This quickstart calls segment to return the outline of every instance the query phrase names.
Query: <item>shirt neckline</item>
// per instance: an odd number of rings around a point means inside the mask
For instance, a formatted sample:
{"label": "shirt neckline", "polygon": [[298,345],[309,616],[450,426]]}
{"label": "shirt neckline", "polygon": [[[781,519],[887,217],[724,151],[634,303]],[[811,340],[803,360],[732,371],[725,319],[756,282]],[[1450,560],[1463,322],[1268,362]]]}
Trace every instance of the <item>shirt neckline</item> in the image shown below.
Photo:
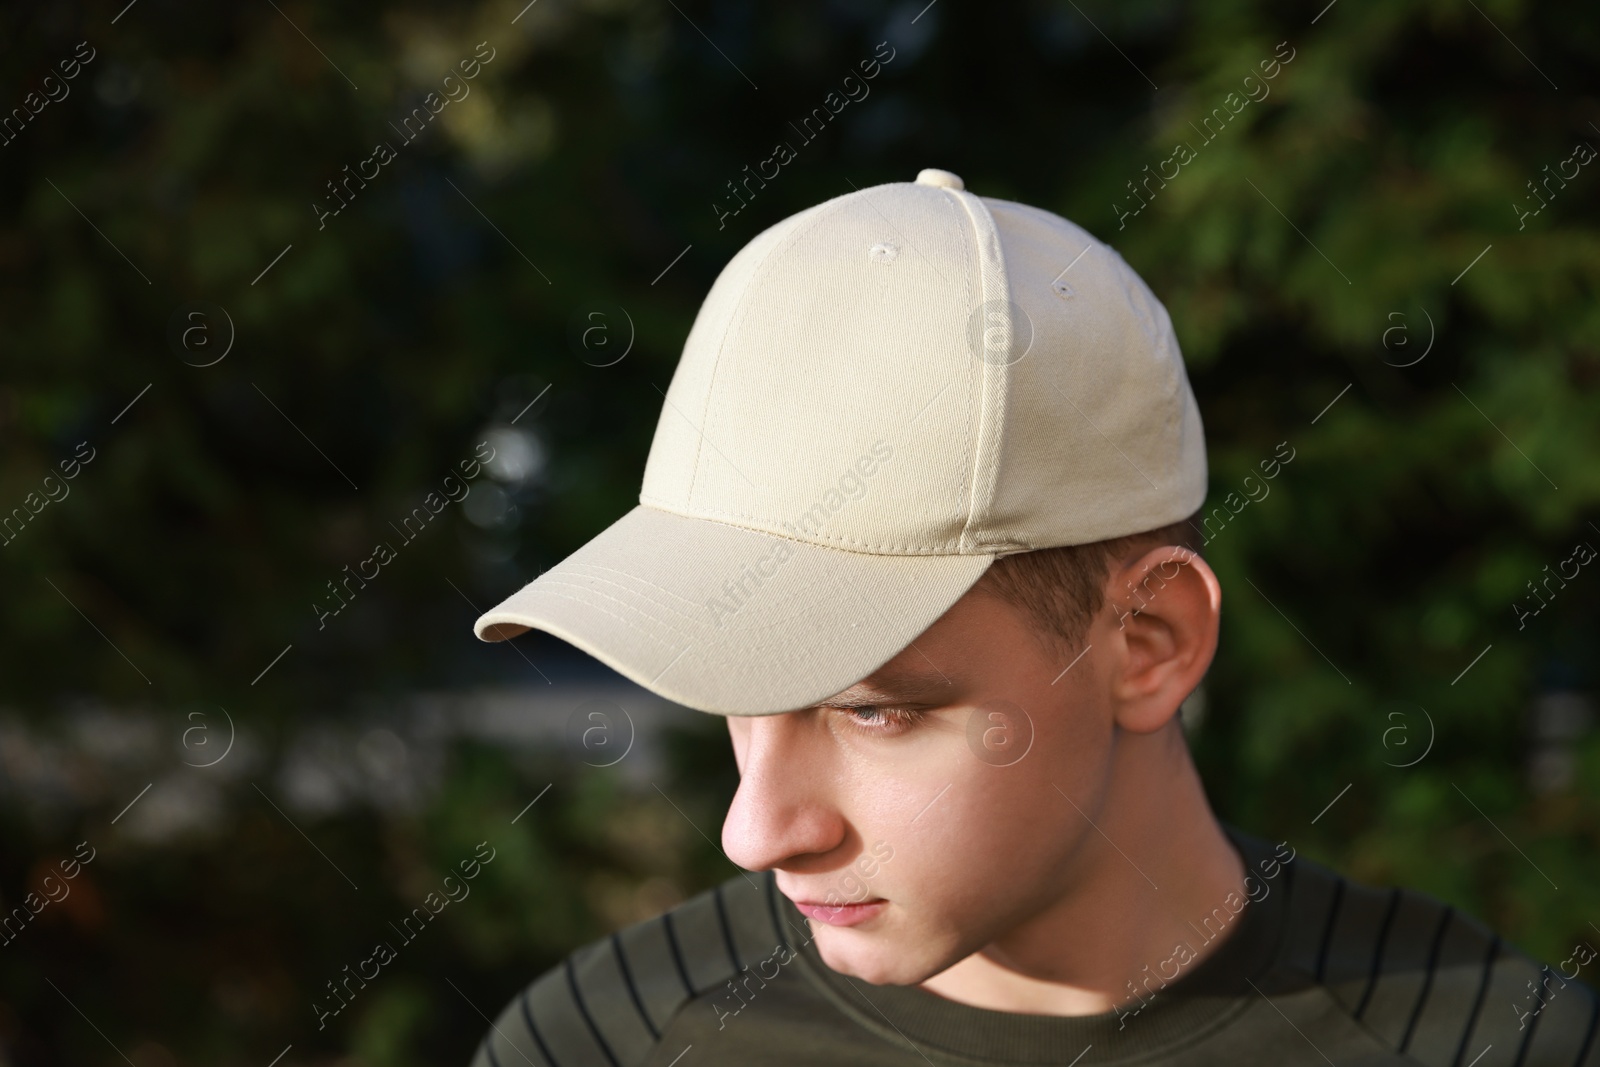
{"label": "shirt neckline", "polygon": [[[1169,982],[1140,1006],[1131,1003],[1120,1010],[1088,1016],[1035,1015],[980,1008],[949,1000],[915,986],[877,986],[834,971],[825,964],[811,938],[797,945],[794,932],[808,930],[804,916],[778,890],[770,874],[768,888],[779,933],[792,951],[808,981],[845,1014],[890,1042],[976,1064],[1065,1064],[1082,1055],[1082,1063],[1109,1063],[1142,1057],[1197,1040],[1204,1034],[1228,1025],[1260,992],[1255,981],[1273,964],[1282,941],[1294,868],[1292,860],[1282,864],[1281,878],[1268,880],[1269,892],[1258,901],[1248,901],[1235,918],[1233,932],[1215,951]],[[1275,855],[1268,843],[1222,824],[1248,871],[1259,881]]]}

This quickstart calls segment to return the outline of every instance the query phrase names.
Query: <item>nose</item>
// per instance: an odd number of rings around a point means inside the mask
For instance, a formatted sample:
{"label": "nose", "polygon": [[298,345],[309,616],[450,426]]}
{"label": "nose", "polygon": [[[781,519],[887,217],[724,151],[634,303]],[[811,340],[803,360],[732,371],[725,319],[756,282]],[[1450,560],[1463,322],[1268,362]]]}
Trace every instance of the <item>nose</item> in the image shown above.
{"label": "nose", "polygon": [[804,868],[806,858],[821,858],[845,842],[847,825],[831,794],[830,784],[835,778],[828,765],[828,739],[824,731],[818,731],[806,712],[796,712],[752,718],[729,724],[741,770],[741,780],[723,825],[723,849],[734,864],[751,871]]}

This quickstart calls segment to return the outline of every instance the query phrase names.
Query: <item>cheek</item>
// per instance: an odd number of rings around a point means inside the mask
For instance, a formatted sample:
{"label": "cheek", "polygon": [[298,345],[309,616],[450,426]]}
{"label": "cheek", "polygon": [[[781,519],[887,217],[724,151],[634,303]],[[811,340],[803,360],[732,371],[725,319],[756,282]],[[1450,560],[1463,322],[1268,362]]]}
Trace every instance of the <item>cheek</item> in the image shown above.
{"label": "cheek", "polygon": [[[919,736],[887,741],[844,741],[837,792],[842,815],[862,842],[885,841],[893,847],[893,860],[882,864],[871,884],[871,893],[905,901],[924,921],[970,925],[983,915],[1024,905],[1029,894],[1054,893],[1084,835],[1094,833],[1082,812],[1097,812],[1109,767],[1111,740],[1109,715],[1090,705],[1089,694],[1067,691],[1046,707],[1040,694],[1012,694],[1040,709],[1010,727],[1015,747],[997,750],[983,745],[983,709],[966,709],[941,715],[937,725]],[[729,723],[738,753],[740,727]]]}
{"label": "cheek", "polygon": [[1057,781],[1070,792],[1070,776],[1054,774],[1051,764],[1037,746],[1015,764],[997,768],[968,755],[947,772],[945,794],[895,844],[895,861],[884,865],[880,879],[892,879],[900,886],[922,887],[965,908],[970,903],[987,910],[1045,878],[1062,863],[1085,823],[1052,783]]}
{"label": "cheek", "polygon": [[[1101,796],[1110,772],[1111,736],[1108,717],[1074,708],[1066,713],[1035,716],[1033,745],[1012,765],[992,766],[966,752],[945,769],[941,784],[950,783],[946,794],[905,834],[906,853],[895,839],[895,861],[884,866],[884,875],[903,885],[916,885],[921,878],[940,879],[952,899],[976,901],[981,908],[1005,907],[1005,900],[1020,904],[1030,893],[1055,894],[1086,836],[1096,833],[1088,820],[1101,806]],[[914,850],[914,858],[902,864],[902,857]],[[915,876],[908,873],[914,865],[922,868]]]}

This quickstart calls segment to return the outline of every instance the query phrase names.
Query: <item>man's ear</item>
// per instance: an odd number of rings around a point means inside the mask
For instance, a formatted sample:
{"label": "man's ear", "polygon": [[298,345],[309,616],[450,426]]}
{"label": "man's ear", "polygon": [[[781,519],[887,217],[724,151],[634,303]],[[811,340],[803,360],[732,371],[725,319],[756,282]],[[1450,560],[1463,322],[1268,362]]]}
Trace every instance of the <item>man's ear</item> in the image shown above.
{"label": "man's ear", "polygon": [[1219,631],[1221,591],[1216,575],[1197,554],[1183,547],[1163,546],[1111,568],[1105,597],[1113,612],[1110,619],[1101,621],[1116,652],[1110,659],[1109,683],[1116,721],[1121,728],[1140,733],[1154,732],[1167,724],[1204,675],[1214,657]]}

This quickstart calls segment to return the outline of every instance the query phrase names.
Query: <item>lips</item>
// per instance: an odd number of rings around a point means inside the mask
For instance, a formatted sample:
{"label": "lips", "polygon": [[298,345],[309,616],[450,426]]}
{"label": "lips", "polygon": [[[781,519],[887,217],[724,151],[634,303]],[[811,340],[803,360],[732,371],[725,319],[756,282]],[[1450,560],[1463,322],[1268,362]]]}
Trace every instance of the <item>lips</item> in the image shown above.
{"label": "lips", "polygon": [[829,925],[841,927],[855,926],[877,916],[887,908],[888,901],[879,899],[847,904],[827,904],[795,901],[795,907],[806,917]]}

